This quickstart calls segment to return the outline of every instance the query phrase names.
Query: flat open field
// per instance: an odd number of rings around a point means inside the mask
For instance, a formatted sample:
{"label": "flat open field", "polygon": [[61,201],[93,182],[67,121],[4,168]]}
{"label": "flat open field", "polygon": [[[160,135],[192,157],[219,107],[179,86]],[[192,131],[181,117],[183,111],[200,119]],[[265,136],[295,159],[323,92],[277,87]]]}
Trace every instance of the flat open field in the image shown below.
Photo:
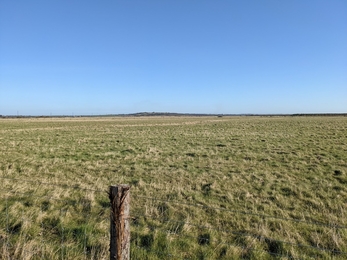
{"label": "flat open field", "polygon": [[110,118],[0,119],[0,253],[1,259],[109,259],[109,205],[107,192],[109,185],[124,183],[131,184],[131,259],[347,259],[347,117],[164,117]]}

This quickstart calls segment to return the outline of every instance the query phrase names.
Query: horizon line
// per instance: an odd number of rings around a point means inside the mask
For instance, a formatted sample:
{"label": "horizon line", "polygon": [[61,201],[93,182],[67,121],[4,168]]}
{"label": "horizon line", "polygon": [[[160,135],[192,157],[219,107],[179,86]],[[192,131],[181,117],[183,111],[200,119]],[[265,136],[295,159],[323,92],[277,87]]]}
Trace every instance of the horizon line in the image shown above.
{"label": "horizon line", "polygon": [[187,113],[165,112],[138,112],[134,113],[118,113],[112,114],[114,113],[98,114],[82,114],[70,115],[66,114],[54,115],[50,114],[50,115],[46,114],[38,115],[1,115],[0,113],[0,118],[48,118],[65,117],[69,118],[80,117],[134,117],[157,116],[221,116],[280,116],[347,116],[347,112],[337,113],[278,113]]}

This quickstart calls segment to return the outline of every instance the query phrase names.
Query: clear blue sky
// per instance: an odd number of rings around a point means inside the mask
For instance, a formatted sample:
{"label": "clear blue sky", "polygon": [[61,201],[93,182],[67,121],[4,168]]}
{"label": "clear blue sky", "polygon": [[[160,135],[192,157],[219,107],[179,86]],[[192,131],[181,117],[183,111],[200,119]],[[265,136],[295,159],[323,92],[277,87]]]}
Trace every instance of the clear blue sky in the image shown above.
{"label": "clear blue sky", "polygon": [[248,113],[329,113],[347,112],[347,0],[342,0],[250,0],[246,1],[232,0],[134,0],[130,1],[110,0],[97,1],[77,0],[42,1],[34,0],[0,0],[0,115],[35,115],[132,113],[137,112]]}

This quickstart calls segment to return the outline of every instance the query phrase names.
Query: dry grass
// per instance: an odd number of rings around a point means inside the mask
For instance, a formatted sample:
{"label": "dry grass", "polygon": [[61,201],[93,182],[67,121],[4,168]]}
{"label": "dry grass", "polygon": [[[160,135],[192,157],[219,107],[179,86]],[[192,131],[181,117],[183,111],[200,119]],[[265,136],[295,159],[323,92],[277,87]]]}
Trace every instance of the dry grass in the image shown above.
{"label": "dry grass", "polygon": [[[108,201],[106,191],[110,184],[131,183],[132,203],[131,213],[135,219],[132,224],[132,259],[225,259],[320,258],[345,259],[347,255],[331,252],[332,250],[347,252],[347,117],[274,117],[270,118],[252,117],[195,118],[189,117],[151,117],[143,118],[0,119],[0,175],[2,184],[0,211],[0,254],[3,259],[108,259]],[[346,227],[336,228],[312,224],[318,222]],[[314,247],[328,249],[319,250]]]}

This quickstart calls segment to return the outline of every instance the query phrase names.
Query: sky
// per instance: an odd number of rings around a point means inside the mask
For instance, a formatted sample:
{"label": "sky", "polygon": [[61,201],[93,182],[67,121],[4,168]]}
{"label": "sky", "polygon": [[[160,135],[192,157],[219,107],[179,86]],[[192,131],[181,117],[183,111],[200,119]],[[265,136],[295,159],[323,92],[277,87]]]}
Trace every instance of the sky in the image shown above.
{"label": "sky", "polygon": [[0,0],[0,115],[87,115],[150,112],[203,113],[235,114],[347,113],[347,0],[341,0],[249,0],[245,1],[227,0],[133,0],[129,1],[113,0],[94,1],[88,0],[61,0],[57,1],[37,0]]}

